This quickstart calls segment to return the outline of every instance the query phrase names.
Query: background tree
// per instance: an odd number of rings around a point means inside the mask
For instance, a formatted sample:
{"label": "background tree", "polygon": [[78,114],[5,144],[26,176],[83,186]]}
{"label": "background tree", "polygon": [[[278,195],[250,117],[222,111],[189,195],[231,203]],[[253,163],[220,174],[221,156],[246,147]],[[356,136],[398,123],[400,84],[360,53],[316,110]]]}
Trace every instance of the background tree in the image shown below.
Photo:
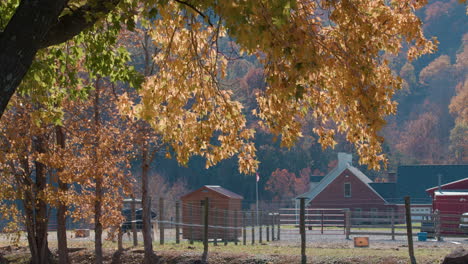
{"label": "background tree", "polygon": [[271,175],[267,183],[266,184],[265,189],[271,193],[273,202],[283,204],[288,202],[286,201],[293,198],[296,193],[295,191],[296,179],[296,174],[292,173],[285,169],[276,169]]}
{"label": "background tree", "polygon": [[[153,251],[151,221],[151,210],[152,198],[150,188],[150,174],[151,167],[163,146],[158,133],[145,120],[135,119],[132,124],[133,134],[133,141],[135,144],[134,154],[136,163],[140,165],[139,172],[137,173],[140,177],[140,193],[142,201],[142,219],[143,221],[142,228],[144,247],[144,259],[145,263],[152,263],[157,260]],[[128,48],[132,53],[134,60],[132,61],[135,66],[140,72],[142,76],[148,77],[154,75],[159,67],[152,59],[160,50],[153,44],[148,30],[150,22],[142,17],[138,23],[140,25],[132,31],[127,30],[123,32],[120,37],[120,42]],[[127,92],[134,102],[141,100],[135,90],[131,89]],[[155,195],[161,196],[161,193]]]}
{"label": "background tree", "polygon": [[71,103],[66,114],[70,116],[65,121],[65,126],[70,130],[68,147],[70,155],[67,160],[67,166],[62,173],[63,177],[74,184],[69,193],[69,203],[76,209],[72,212],[75,219],[83,219],[94,223],[96,263],[102,263],[102,233],[104,228],[120,226],[123,220],[121,213],[124,197],[129,196],[131,192],[130,161],[130,153],[133,147],[131,143],[132,133],[123,131],[130,125],[126,120],[115,114],[117,112],[116,99],[109,81],[99,77],[95,82],[96,88],[91,94],[93,100]]}
{"label": "background tree", "polygon": [[[31,263],[49,263],[52,257],[48,247],[47,230],[49,212],[46,201],[50,198],[47,191],[48,175],[45,163],[49,150],[50,138],[52,134],[52,127],[37,117],[43,109],[38,105],[31,102],[30,98],[17,96],[14,100],[10,110],[2,119],[1,126],[2,137],[1,144],[1,167],[0,174],[3,192],[2,198],[8,201],[12,212],[22,208],[23,214],[20,224],[24,224],[27,234],[28,243],[31,256]],[[20,208],[16,207],[16,200],[22,200]],[[7,188],[6,184],[10,184]]]}
{"label": "background tree", "polygon": [[310,176],[310,168],[306,168],[301,171],[300,177],[298,177],[293,173],[285,169],[276,169],[271,175],[264,188],[271,193],[272,197],[272,201],[277,204],[278,207],[290,204],[290,200],[296,196],[306,192],[309,188]]}
{"label": "background tree", "polygon": [[430,163],[434,161],[440,160],[441,150],[441,146],[436,135],[439,118],[431,112],[428,112],[423,114],[417,119],[406,124],[404,132],[400,135],[401,137],[400,142],[397,146],[397,148],[408,156],[417,158],[418,160]]}
{"label": "background tree", "polygon": [[467,162],[468,158],[468,141],[467,137],[468,129],[468,106],[466,102],[468,101],[468,34],[464,34],[464,39],[463,50],[457,56],[456,64],[454,66],[456,72],[459,77],[460,81],[456,87],[456,93],[451,100],[449,107],[450,112],[455,118],[455,125],[450,134],[450,149],[454,154],[456,163],[460,163]]}

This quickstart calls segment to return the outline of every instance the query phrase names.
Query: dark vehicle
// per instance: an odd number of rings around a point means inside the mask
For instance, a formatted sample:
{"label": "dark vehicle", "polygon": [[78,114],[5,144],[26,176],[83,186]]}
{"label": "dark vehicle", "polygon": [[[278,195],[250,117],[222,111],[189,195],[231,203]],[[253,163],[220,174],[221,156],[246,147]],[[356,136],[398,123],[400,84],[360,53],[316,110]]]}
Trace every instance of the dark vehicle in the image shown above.
{"label": "dark vehicle", "polygon": [[[131,230],[132,228],[132,218],[131,209],[124,209],[121,214],[125,217],[126,221],[122,224],[122,232],[127,232]],[[134,221],[136,225],[136,230],[141,230],[143,225],[142,216],[142,211],[144,211],[140,208],[135,211],[135,219]],[[153,211],[151,211],[151,219],[157,218],[157,214]]]}
{"label": "dark vehicle", "polygon": [[[128,232],[132,230],[132,221],[127,221],[122,224],[122,232],[124,233]],[[136,225],[136,229],[138,230],[142,230],[143,224],[142,220],[135,220]]]}

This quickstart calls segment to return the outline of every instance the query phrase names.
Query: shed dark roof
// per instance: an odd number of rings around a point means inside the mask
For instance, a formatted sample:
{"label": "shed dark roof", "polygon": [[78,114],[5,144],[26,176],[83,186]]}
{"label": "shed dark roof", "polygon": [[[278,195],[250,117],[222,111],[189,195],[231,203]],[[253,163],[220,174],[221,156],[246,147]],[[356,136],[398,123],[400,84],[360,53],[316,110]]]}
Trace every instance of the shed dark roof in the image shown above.
{"label": "shed dark roof", "polygon": [[243,199],[243,197],[242,196],[237,194],[222,187],[217,185],[206,185],[203,187],[205,187],[221,194],[230,198],[235,199]]}
{"label": "shed dark roof", "polygon": [[193,194],[197,192],[202,191],[208,189],[228,198],[233,199],[243,199],[243,197],[218,185],[206,185],[194,191],[189,193],[182,196],[181,199],[184,199]]}
{"label": "shed dark roof", "polygon": [[468,165],[410,165],[406,166],[398,166],[397,183],[397,195],[399,199],[398,203],[403,201],[404,196],[410,196],[413,203],[431,203],[431,198],[425,191],[430,188],[438,185],[438,175],[441,175],[441,184],[444,184],[462,179],[468,177]]}

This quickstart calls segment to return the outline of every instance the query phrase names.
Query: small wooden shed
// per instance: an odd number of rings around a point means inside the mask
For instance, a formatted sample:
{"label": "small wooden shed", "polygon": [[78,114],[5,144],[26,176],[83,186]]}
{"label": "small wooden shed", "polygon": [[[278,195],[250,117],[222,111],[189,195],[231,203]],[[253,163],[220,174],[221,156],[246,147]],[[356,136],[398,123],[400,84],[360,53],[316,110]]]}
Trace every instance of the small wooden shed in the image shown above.
{"label": "small wooden shed", "polygon": [[209,224],[208,235],[209,239],[215,239],[237,240],[241,233],[240,228],[242,225],[242,213],[241,213],[243,197],[220,186],[216,185],[206,185],[198,189],[181,197],[182,204],[183,238],[188,239],[199,240],[203,239],[203,216],[205,198],[208,198],[209,209],[208,218],[208,226]]}

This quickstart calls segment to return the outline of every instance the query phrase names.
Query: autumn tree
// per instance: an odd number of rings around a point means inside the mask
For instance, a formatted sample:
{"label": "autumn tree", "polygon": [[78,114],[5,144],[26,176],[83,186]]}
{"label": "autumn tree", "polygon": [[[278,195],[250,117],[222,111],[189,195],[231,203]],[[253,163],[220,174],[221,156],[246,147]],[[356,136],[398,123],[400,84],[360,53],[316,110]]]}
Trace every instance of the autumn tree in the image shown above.
{"label": "autumn tree", "polygon": [[[391,102],[391,97],[400,84],[392,74],[385,59],[380,56],[383,51],[395,54],[400,51],[402,38],[419,44],[410,46],[408,54],[410,59],[433,50],[433,44],[425,40],[420,29],[420,22],[411,10],[422,5],[405,2],[396,2],[387,6],[380,2],[368,1],[337,2],[333,1],[326,1],[319,7],[315,2],[298,1],[285,8],[276,3],[271,3],[248,7],[241,5],[230,7],[220,6],[214,9],[226,23],[210,27],[199,26],[202,34],[215,35],[217,31],[223,32],[224,24],[228,31],[247,52],[254,53],[259,51],[259,61],[265,65],[265,74],[268,85],[264,93],[260,93],[258,97],[259,108],[256,112],[268,129],[281,137],[283,145],[290,146],[301,134],[300,119],[310,113],[319,118],[318,126],[315,130],[324,146],[332,146],[335,142],[333,136],[336,131],[346,133],[347,140],[355,143],[362,162],[369,163],[373,168],[386,158],[380,155],[382,138],[377,136],[377,131],[385,124],[384,116],[394,113],[396,105]],[[157,30],[154,36],[156,43],[168,43],[171,51],[177,54],[176,44],[184,30],[173,27],[171,30]],[[183,18],[177,5],[169,3],[166,9],[160,12],[162,19],[158,24],[164,24],[164,19],[183,20],[185,24],[190,22],[192,15]],[[181,85],[185,82],[162,82],[154,83],[148,80],[143,90],[159,91],[159,87],[173,85],[180,93],[192,89],[193,85]],[[213,48],[208,52],[198,54],[206,57],[203,64],[194,66],[204,67],[213,59],[220,59],[219,71],[221,75],[225,66],[222,62],[223,57]],[[185,70],[175,65],[176,60],[165,60],[173,67],[164,71],[167,76],[177,76]],[[319,15],[325,12],[333,23],[323,23]],[[209,3],[199,2],[197,11],[209,9]],[[260,31],[256,26],[250,27],[239,21],[250,21],[249,25],[264,25]],[[173,43],[162,39],[174,33]],[[243,14],[246,7],[249,11],[244,18],[242,15],[232,17],[232,14]],[[326,125],[330,122],[337,122],[336,130]],[[399,20],[397,14],[404,13],[405,20]],[[369,25],[383,30],[369,31]],[[351,36],[345,40],[336,36]],[[374,15],[362,16],[357,14],[368,13]],[[251,36],[259,36],[253,42]],[[349,18],[353,17],[352,26]]]}
{"label": "autumn tree", "polygon": [[[399,53],[404,42],[408,43],[408,55],[410,59],[433,50],[435,45],[424,38],[421,29],[421,22],[414,14],[415,10],[423,6],[425,2],[403,1],[384,2],[371,0],[363,1],[282,1],[266,1],[256,5],[246,2],[241,2],[235,5],[213,1],[147,1],[138,6],[136,2],[106,0],[66,4],[67,0],[50,3],[45,0],[18,4],[12,0],[1,9],[7,19],[0,37],[0,61],[2,95],[2,110],[22,79],[37,51],[42,48],[71,38],[103,18],[112,10],[122,16],[115,20],[134,26],[133,13],[141,11],[141,16],[152,17],[158,14],[157,23],[165,25],[181,19],[186,26],[193,20],[201,22],[202,26],[186,28],[195,35],[205,34],[215,36],[217,32],[226,32],[235,39],[242,51],[251,54],[258,54],[259,60],[265,67],[265,75],[268,86],[258,97],[259,107],[258,116],[264,120],[263,124],[275,134],[282,135],[283,145],[290,146],[301,134],[299,120],[310,112],[319,117],[319,125],[316,129],[324,146],[333,146],[335,131],[347,133],[347,140],[354,142],[363,163],[369,163],[373,168],[386,159],[380,154],[382,139],[376,134],[385,123],[384,116],[395,112],[396,104],[390,99],[399,87],[399,82],[389,68],[385,55]],[[180,41],[159,27],[153,37],[159,44],[172,38],[174,44]],[[218,52],[205,53],[199,49],[205,63],[222,58]],[[39,18],[44,23],[32,23],[33,27],[23,31],[20,26]],[[328,122],[337,122],[336,130],[326,126]],[[164,84],[153,85],[152,81],[147,81],[148,86],[158,87]],[[14,71],[19,64],[23,65],[20,71]],[[21,51],[25,55],[21,58],[16,55]],[[172,72],[182,73],[176,67]],[[199,68],[208,64],[198,64]],[[181,86],[175,86],[183,92]]]}
{"label": "autumn tree", "polygon": [[[151,167],[161,149],[164,146],[160,139],[160,135],[157,130],[153,129],[146,120],[138,119],[132,119],[133,139],[134,147],[133,152],[137,162],[140,166],[138,174],[141,181],[139,182],[142,205],[142,228],[144,247],[144,259],[145,263],[153,263],[155,260],[151,232],[151,210],[152,198],[150,188],[150,174]],[[128,30],[123,31],[120,36],[120,42],[124,45],[131,51],[134,58],[133,62],[138,70],[139,69],[142,76],[149,77],[155,74],[160,66],[154,62],[153,58],[160,50],[153,43],[149,33],[150,22],[144,18],[139,21],[139,26],[132,31]],[[135,90],[132,89],[127,91],[132,101],[137,101],[141,100]]]}
{"label": "autumn tree", "polygon": [[[77,137],[85,142],[75,142],[73,146],[78,157],[76,162],[77,166],[87,165],[74,170],[74,174],[78,177],[76,181],[81,184],[83,192],[77,195],[75,201],[79,201],[78,196],[82,196],[88,200],[76,206],[82,209],[82,216],[88,216],[92,212],[95,229],[95,243],[96,263],[102,263],[102,235],[103,229],[109,226],[119,226],[122,219],[120,213],[124,194],[129,194],[128,170],[126,168],[129,163],[131,144],[127,143],[132,140],[132,133],[122,131],[128,128],[128,124],[118,114],[118,93],[116,83],[121,80],[131,84],[138,76],[132,67],[127,66],[130,56],[128,52],[117,43],[117,36],[120,32],[119,28],[112,26],[112,18],[111,16],[105,28],[95,28],[94,34],[84,34],[83,39],[83,47],[87,56],[82,62],[81,75],[85,76],[79,88],[88,90],[88,104],[79,105],[80,109],[75,111],[74,116],[80,116],[82,121],[76,124],[77,128],[72,130],[84,133]],[[113,185],[114,181],[121,182],[120,186]]]}
{"label": "autumn tree", "polygon": [[312,173],[311,168],[308,167],[301,170],[299,176],[301,177],[296,177],[295,190],[296,194],[302,194],[308,191],[309,191],[310,185],[310,178],[312,175]]}
{"label": "autumn tree", "polygon": [[119,226],[123,219],[121,212],[123,204],[123,198],[129,195],[131,191],[131,178],[129,174],[130,152],[133,146],[131,142],[132,133],[124,132],[128,125],[126,120],[115,114],[118,110],[116,104],[117,100],[114,95],[109,81],[103,78],[96,78],[95,83],[95,88],[91,95],[91,100],[73,103],[66,114],[71,116],[65,121],[65,126],[73,132],[69,134],[69,148],[72,155],[68,157],[67,166],[62,173],[65,180],[70,183],[75,183],[69,194],[69,203],[74,206],[73,216],[77,219],[84,219],[94,223],[96,263],[102,263],[102,233],[105,228]]}
{"label": "autumn tree", "polygon": [[415,159],[421,162],[432,163],[440,160],[442,148],[439,139],[437,126],[439,125],[439,120],[437,116],[429,111],[421,115],[415,120],[408,121],[404,127],[404,131],[400,134],[400,138],[399,142],[396,146],[396,148],[407,156]]}
{"label": "autumn tree", "polygon": [[[53,131],[49,132],[48,141],[40,140],[40,145],[36,144],[33,146],[46,146],[41,148],[44,153],[39,164],[41,169],[49,175],[56,175],[48,180],[55,189],[49,190],[43,194],[32,196],[39,201],[33,203],[41,205],[38,210],[49,205],[57,208],[58,232],[59,263],[67,263],[67,257],[68,253],[66,240],[65,217],[67,201],[68,186],[71,182],[69,176],[63,178],[59,175],[68,175],[63,172],[66,162],[60,155],[70,158],[74,155],[66,155],[66,132],[63,128],[64,116],[63,102],[69,100],[85,99],[91,90],[95,88],[93,80],[98,76],[109,76],[109,81],[124,80],[131,84],[134,76],[132,68],[126,65],[129,57],[125,50],[119,49],[114,45],[118,29],[112,27],[112,18],[110,17],[106,28],[89,32],[78,36],[71,42],[41,50],[37,53],[31,69],[24,80],[20,88],[22,98],[28,98],[30,104],[35,106],[31,114],[30,122],[43,127],[54,127]],[[40,256],[32,255],[33,259],[39,263],[45,263],[49,261],[46,256],[47,234],[47,224],[48,215],[43,213],[33,215],[39,218],[46,216],[43,220],[37,220],[37,224],[44,222],[44,225],[33,225],[32,229],[28,229],[28,234],[39,237],[35,240],[46,242],[34,243],[29,241],[31,252],[37,251],[32,248],[37,247],[41,248]],[[27,111],[27,108],[21,110],[21,105],[15,104],[10,111],[16,112]],[[31,174],[31,179],[42,179]],[[53,137],[56,144],[50,144]],[[55,160],[47,158],[53,156]],[[22,182],[27,185],[28,181]],[[38,193],[42,192],[40,187]]]}
{"label": "autumn tree", "polygon": [[449,107],[450,112],[455,118],[455,125],[450,134],[450,151],[454,154],[456,162],[459,163],[465,162],[468,158],[468,144],[467,140],[468,126],[468,106],[466,102],[468,101],[468,38],[468,34],[464,34],[464,39],[463,50],[457,56],[456,64],[454,66],[456,72],[460,79],[460,81],[457,85],[455,94],[452,98]]}
{"label": "autumn tree", "polygon": [[306,168],[301,170],[300,177],[296,177],[295,173],[290,172],[285,169],[276,169],[271,175],[264,188],[271,193],[273,202],[276,202],[282,204],[287,204],[289,199],[291,199],[300,194],[304,193],[309,189],[310,175],[310,168]]}
{"label": "autumn tree", "polygon": [[293,198],[295,194],[295,183],[296,175],[290,172],[285,169],[279,170],[281,169],[276,169],[271,175],[269,179],[266,184],[265,189],[271,193],[273,197],[273,202],[281,202]]}
{"label": "autumn tree", "polygon": [[21,221],[15,224],[23,224],[27,232],[27,237],[31,258],[31,263],[50,263],[52,259],[47,240],[47,228],[49,216],[47,188],[50,180],[45,162],[49,153],[50,139],[53,134],[53,128],[38,117],[43,109],[26,97],[15,97],[7,114],[2,117],[1,128],[0,177],[2,196],[2,203],[9,203],[9,209],[3,216],[14,215],[21,209],[16,207],[16,201],[21,199],[23,210],[22,217],[10,219]]}

